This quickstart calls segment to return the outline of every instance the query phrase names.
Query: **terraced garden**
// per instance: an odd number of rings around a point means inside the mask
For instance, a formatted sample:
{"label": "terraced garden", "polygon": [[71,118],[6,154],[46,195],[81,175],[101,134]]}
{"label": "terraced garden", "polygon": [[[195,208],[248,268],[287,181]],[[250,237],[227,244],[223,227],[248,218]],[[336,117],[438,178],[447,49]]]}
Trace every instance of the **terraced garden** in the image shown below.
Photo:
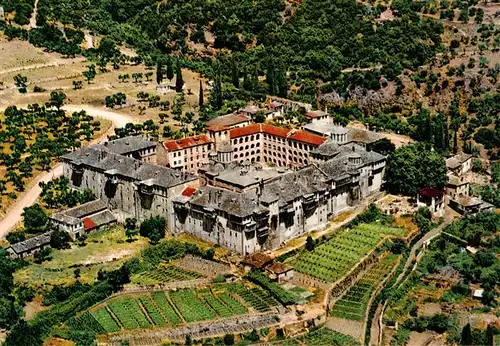
{"label": "terraced garden", "polygon": [[368,303],[373,292],[379,284],[390,272],[396,264],[398,257],[399,256],[391,254],[387,256],[377,265],[368,270],[356,284],[352,286],[346,294],[336,303],[331,311],[331,315],[342,318],[352,320],[362,321],[364,318]]}
{"label": "terraced garden", "polygon": [[157,269],[150,271],[143,272],[132,276],[131,280],[133,284],[146,285],[158,284],[161,283],[179,281],[184,281],[196,279],[203,277],[201,274],[178,266],[172,265],[168,265],[162,264]]}
{"label": "terraced garden", "polygon": [[250,307],[259,312],[270,311],[272,307],[280,306],[278,302],[265,291],[259,287],[249,288],[239,283],[232,284],[221,284],[202,289],[187,289],[167,292],[159,291],[137,295],[124,295],[110,300],[105,304],[85,312],[79,316],[68,320],[67,323],[77,328],[88,328],[98,334],[119,332],[123,329],[128,330],[133,329],[157,327],[174,327],[186,323],[197,322],[248,314]]}
{"label": "terraced garden", "polygon": [[358,346],[359,342],[351,337],[329,329],[325,327],[323,327],[307,333],[303,336],[296,338],[291,338],[283,340],[277,340],[270,343],[271,345],[278,346],[303,346],[301,345],[310,346]]}
{"label": "terraced garden", "polygon": [[408,232],[406,229],[389,227],[377,224],[361,224],[352,229],[349,229],[333,237],[327,242],[317,247],[312,252],[305,252],[298,256],[292,263],[296,271],[312,276],[326,282],[334,282],[342,277],[357,263],[365,256],[376,247],[379,242],[386,236],[402,237],[406,236]]}
{"label": "terraced garden", "polygon": [[329,329],[325,327],[323,327],[308,333],[305,336],[298,338],[304,345],[311,346],[329,345],[330,346],[358,346],[359,342],[351,337]]}

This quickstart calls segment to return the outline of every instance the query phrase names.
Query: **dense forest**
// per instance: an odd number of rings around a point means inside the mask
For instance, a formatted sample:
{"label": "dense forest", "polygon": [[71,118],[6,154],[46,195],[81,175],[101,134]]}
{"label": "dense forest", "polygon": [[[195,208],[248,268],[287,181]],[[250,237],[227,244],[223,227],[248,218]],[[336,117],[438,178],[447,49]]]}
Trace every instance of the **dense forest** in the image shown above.
{"label": "dense forest", "polygon": [[[187,2],[176,0],[161,3],[151,0],[119,0],[90,1],[90,8],[86,2],[63,0],[40,0],[38,4],[37,28],[27,33],[15,28],[7,29],[7,35],[29,37],[30,42],[70,55],[76,54],[83,37],[80,29],[88,28],[93,33],[106,35],[118,43],[135,47],[141,56],[157,60],[168,54],[184,59],[207,62],[204,72],[214,73],[211,55],[218,54],[224,62],[229,61],[231,68],[220,71],[228,81],[248,75],[266,75],[267,87],[271,93],[286,94],[286,88],[279,88],[283,84],[296,90],[297,97],[312,101],[314,97],[316,84],[336,81],[343,67],[366,67],[381,64],[385,65],[384,74],[393,78],[405,68],[413,69],[429,61],[441,47],[440,35],[443,30],[441,23],[427,19],[421,19],[413,12],[406,13],[392,21],[375,23],[382,9],[377,7],[365,7],[351,0],[334,1],[311,0],[298,5],[288,5],[282,0],[249,1],[210,1],[200,0]],[[65,28],[64,32],[55,26],[55,22],[74,25],[78,30]],[[191,43],[201,43],[203,47],[212,46],[212,50],[203,49],[199,51]],[[7,8],[15,8],[17,2],[10,0],[12,4]],[[26,22],[16,17],[15,21],[22,23]]]}

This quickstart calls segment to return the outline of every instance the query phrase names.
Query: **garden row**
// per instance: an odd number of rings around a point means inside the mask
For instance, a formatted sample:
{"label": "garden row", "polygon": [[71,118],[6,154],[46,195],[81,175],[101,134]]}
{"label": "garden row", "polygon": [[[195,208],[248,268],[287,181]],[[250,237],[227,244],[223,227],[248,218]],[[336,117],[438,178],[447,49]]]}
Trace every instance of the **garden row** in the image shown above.
{"label": "garden row", "polygon": [[69,320],[68,324],[77,329],[86,328],[90,329],[96,333],[109,333],[118,332],[122,329],[132,329],[156,327],[174,327],[183,323],[189,323],[248,314],[248,306],[259,312],[269,311],[273,307],[280,304],[265,291],[258,287],[248,288],[240,283],[236,284],[223,284],[204,289],[188,289],[166,292],[158,291],[138,296],[124,296],[110,300],[103,306],[89,310],[79,316]]}
{"label": "garden row", "polygon": [[332,237],[329,241],[317,247],[312,251],[305,251],[294,260],[292,264],[297,271],[314,277],[327,282],[334,282],[342,277],[364,257],[373,250],[382,239],[386,236],[404,237],[408,232],[404,229],[389,227],[378,224],[361,224],[354,227]]}
{"label": "garden row", "polygon": [[297,303],[298,299],[291,293],[282,288],[280,285],[273,281],[266,275],[260,271],[256,270],[252,270],[247,276],[248,279],[256,283],[264,288],[268,291],[283,304],[293,304]]}
{"label": "garden row", "polygon": [[363,321],[368,303],[373,292],[379,284],[389,274],[396,264],[398,257],[397,255],[390,254],[383,259],[376,265],[366,272],[358,282],[350,288],[348,292],[335,304],[331,313],[334,316],[351,320]]}
{"label": "garden row", "polygon": [[323,327],[308,333],[301,337],[293,339],[288,339],[277,341],[272,342],[271,345],[282,346],[293,346],[297,345],[318,346],[358,346],[360,343],[351,337],[329,329],[325,327]]}
{"label": "garden row", "polygon": [[197,279],[202,277],[202,275],[196,272],[189,270],[173,265],[161,265],[154,270],[150,271],[143,272],[133,276],[132,279],[133,283],[138,284],[154,284],[170,282],[179,281],[185,281],[190,280]]}

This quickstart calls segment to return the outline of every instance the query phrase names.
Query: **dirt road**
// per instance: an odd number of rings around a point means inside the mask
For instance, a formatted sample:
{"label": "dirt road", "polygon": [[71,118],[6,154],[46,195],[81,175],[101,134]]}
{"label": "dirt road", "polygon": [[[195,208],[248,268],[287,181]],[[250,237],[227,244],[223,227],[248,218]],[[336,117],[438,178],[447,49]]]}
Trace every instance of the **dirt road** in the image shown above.
{"label": "dirt road", "polygon": [[[40,182],[46,182],[54,178],[61,176],[63,172],[63,168],[61,164],[58,164],[48,172],[37,177],[33,183],[31,188],[27,189],[14,205],[7,213],[5,217],[0,222],[0,238],[4,238],[6,234],[14,228],[22,218],[23,209],[33,204],[41,193],[39,185]],[[136,120],[126,115],[106,110],[85,105],[65,105],[64,108],[67,111],[72,112],[84,110],[90,115],[97,118],[102,118],[111,121],[113,124],[109,130],[101,136],[93,140],[92,144],[98,143],[106,139],[108,135],[113,133],[114,128],[118,127],[122,127],[129,122],[136,122]]]}

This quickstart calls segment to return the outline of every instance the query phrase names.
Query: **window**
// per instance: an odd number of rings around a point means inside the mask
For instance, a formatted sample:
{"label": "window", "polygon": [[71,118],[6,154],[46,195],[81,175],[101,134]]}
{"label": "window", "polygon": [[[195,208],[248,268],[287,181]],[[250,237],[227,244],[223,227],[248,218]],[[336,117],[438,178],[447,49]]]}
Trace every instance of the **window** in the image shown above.
{"label": "window", "polygon": [[256,140],[257,140],[261,137],[260,136],[258,133],[256,136]]}
{"label": "window", "polygon": [[255,140],[254,139],[254,135],[251,135],[250,140],[251,141]]}
{"label": "window", "polygon": [[243,143],[243,138],[240,138],[239,141],[240,144]]}
{"label": "window", "polygon": [[254,148],[255,144],[254,146],[253,142],[250,146],[250,148]]}
{"label": "window", "polygon": [[247,137],[245,137],[245,142],[248,142],[249,138]]}

